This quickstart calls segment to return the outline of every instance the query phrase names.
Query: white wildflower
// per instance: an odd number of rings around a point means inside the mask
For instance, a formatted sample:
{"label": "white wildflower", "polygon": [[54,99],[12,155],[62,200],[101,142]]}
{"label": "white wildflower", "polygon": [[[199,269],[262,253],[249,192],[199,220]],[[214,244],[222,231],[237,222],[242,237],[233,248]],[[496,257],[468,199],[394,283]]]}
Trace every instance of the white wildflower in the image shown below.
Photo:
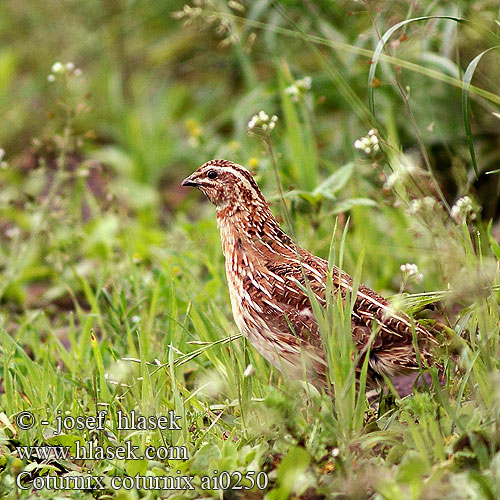
{"label": "white wildflower", "polygon": [[21,232],[19,228],[15,226],[14,227],[8,228],[5,232],[5,236],[9,239],[13,239],[19,236],[20,232]]}
{"label": "white wildflower", "polygon": [[406,279],[411,278],[416,282],[419,283],[423,280],[423,274],[419,272],[418,268],[416,264],[407,263],[407,264],[402,265],[400,266],[400,270],[405,274],[406,278]]}
{"label": "white wildflower", "polygon": [[383,187],[387,190],[392,188],[402,176],[400,172],[392,172],[384,183]]}
{"label": "white wildflower", "polygon": [[407,211],[409,215],[414,215],[424,211],[431,211],[435,209],[437,202],[433,197],[427,196],[420,199],[413,199],[410,203],[410,205]]}
{"label": "white wildflower", "polygon": [[269,119],[269,117],[265,111],[260,111],[258,114],[258,118],[263,122],[267,122]]}
{"label": "white wildflower", "polygon": [[285,88],[285,94],[291,96],[293,102],[298,102],[300,96],[305,95],[306,91],[311,89],[312,79],[309,75],[305,77],[297,80],[291,85]]}
{"label": "white wildflower", "polygon": [[250,121],[248,123],[248,129],[252,130],[255,126],[257,124],[258,116],[256,115],[254,115]]}
{"label": "white wildflower", "polygon": [[464,196],[456,201],[456,203],[452,206],[450,214],[451,216],[457,223],[462,224],[468,217],[472,220],[475,220],[476,216],[471,198],[468,196]]}
{"label": "white wildflower", "polygon": [[297,86],[296,85],[292,85],[286,88],[285,89],[285,94],[291,96],[292,101],[294,102],[298,102],[299,98],[300,92]]}
{"label": "white wildflower", "polygon": [[376,129],[371,129],[366,136],[356,140],[354,143],[354,147],[362,151],[367,155],[371,155],[378,152],[380,148]]}
{"label": "white wildflower", "polygon": [[2,148],[0,148],[0,161],[2,161],[5,156],[5,150]]}
{"label": "white wildflower", "polygon": [[[393,171],[387,178],[384,184],[384,189],[390,189],[397,184],[402,184],[409,177],[416,172],[417,169],[412,158],[404,154],[400,154],[395,162],[392,163]],[[370,151],[375,152],[379,151],[378,142],[378,138],[375,134],[375,130],[370,130],[369,135],[370,139]]]}
{"label": "white wildflower", "polygon": [[400,266],[400,270],[404,273],[410,275],[408,276],[412,276],[418,273],[418,268],[416,264],[407,263]]}
{"label": "white wildflower", "polygon": [[58,75],[71,75],[80,76],[82,72],[79,68],[75,69],[75,64],[72,62],[68,62],[64,64],[58,61],[53,64],[51,68],[51,74],[49,74],[47,78],[49,82],[55,81]]}
{"label": "white wildflower", "polygon": [[309,76],[307,76],[300,80],[298,82],[299,86],[302,84],[303,87],[308,90],[311,88],[312,80],[313,79]]}
{"label": "white wildflower", "polygon": [[60,62],[55,62],[52,66],[51,70],[53,74],[58,74],[63,72],[65,68],[63,64]]}
{"label": "white wildflower", "polygon": [[275,126],[278,120],[277,114],[270,117],[266,112],[262,110],[251,118],[247,125],[248,131],[253,131],[258,129],[262,131],[267,135],[271,133]]}

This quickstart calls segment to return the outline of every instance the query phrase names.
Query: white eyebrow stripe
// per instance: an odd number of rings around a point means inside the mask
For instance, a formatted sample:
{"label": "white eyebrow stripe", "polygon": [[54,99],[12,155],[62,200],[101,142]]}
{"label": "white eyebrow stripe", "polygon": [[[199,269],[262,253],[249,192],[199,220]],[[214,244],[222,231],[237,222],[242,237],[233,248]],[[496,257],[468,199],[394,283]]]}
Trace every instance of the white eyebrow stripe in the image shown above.
{"label": "white eyebrow stripe", "polygon": [[219,169],[225,172],[228,172],[232,174],[240,180],[242,181],[246,188],[250,190],[255,191],[255,189],[247,178],[241,173],[237,170],[231,166],[226,166],[222,167],[219,167]]}
{"label": "white eyebrow stripe", "polygon": [[241,181],[245,187],[247,189],[255,193],[256,197],[259,194],[254,187],[250,182],[242,173],[237,170],[237,168],[241,168],[243,170],[247,170],[242,166],[234,163],[234,167],[232,166],[223,166],[215,164],[210,164],[210,162],[205,166],[208,168],[213,167],[221,171],[231,173]]}

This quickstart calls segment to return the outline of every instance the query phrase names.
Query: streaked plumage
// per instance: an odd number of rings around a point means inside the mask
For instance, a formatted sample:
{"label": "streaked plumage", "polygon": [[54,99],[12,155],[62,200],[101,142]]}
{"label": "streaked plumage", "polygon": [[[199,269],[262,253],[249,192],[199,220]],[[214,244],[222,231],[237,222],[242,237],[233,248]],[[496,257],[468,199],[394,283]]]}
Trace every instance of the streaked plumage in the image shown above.
{"label": "streaked plumage", "polygon": [[[303,290],[306,280],[320,303],[325,306],[326,283],[328,268],[327,262],[299,247],[280,227],[251,174],[243,167],[226,160],[213,160],[204,164],[183,182],[182,186],[194,186],[201,190],[215,206],[226,265],[226,273],[234,319],[240,331],[268,361],[292,377],[301,377],[306,366],[308,379],[319,387],[326,387],[326,366],[320,333],[307,294]],[[427,347],[438,342],[427,330],[411,321],[407,315],[392,312],[386,299],[364,285],[359,285],[351,321],[354,344],[360,352],[369,341],[375,321],[378,330],[370,350],[368,382],[373,387],[385,375],[390,376],[419,369],[412,339],[412,327],[416,333],[422,360],[427,363],[432,359]],[[342,294],[351,289],[353,280],[349,275],[335,267],[331,270],[334,283]]]}

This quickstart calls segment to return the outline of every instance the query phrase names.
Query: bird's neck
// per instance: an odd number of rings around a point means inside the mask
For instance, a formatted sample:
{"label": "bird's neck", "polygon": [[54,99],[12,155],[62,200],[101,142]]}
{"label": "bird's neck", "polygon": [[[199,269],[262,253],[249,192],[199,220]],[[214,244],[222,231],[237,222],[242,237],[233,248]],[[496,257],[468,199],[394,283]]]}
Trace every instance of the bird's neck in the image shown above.
{"label": "bird's neck", "polygon": [[232,258],[235,249],[245,252],[270,258],[274,255],[296,255],[297,248],[291,239],[280,227],[279,223],[273,215],[267,204],[259,204],[254,206],[222,207],[217,209],[217,221],[220,229],[223,251],[226,258]]}

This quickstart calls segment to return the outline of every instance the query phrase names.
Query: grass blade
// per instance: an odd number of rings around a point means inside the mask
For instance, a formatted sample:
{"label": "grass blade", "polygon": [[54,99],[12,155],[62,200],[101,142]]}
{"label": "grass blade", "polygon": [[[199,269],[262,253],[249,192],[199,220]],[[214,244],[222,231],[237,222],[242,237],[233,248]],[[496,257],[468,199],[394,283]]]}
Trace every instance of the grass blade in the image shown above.
{"label": "grass blade", "polygon": [[462,107],[464,124],[472,163],[476,177],[478,177],[478,171],[476,158],[471,128],[469,108],[469,90],[473,76],[478,65],[484,55],[491,51],[500,49],[500,45],[490,47],[482,52],[471,61],[467,68],[463,79],[464,85],[462,89]]}
{"label": "grass blade", "polygon": [[372,114],[375,115],[374,92],[375,85],[374,85],[376,69],[386,43],[397,30],[411,23],[416,22],[425,21],[433,19],[445,19],[454,21],[458,23],[469,23],[469,21],[462,18],[451,16],[421,16],[423,17],[412,18],[398,23],[385,32],[381,39],[378,43],[373,55],[369,72],[368,81],[368,86],[369,108]]}

